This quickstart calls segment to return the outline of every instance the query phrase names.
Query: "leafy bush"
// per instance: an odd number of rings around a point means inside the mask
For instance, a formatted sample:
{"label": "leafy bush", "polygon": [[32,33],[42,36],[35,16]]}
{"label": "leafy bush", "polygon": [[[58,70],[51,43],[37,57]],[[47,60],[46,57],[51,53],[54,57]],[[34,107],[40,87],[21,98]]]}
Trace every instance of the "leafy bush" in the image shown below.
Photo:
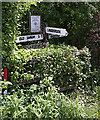
{"label": "leafy bush", "polygon": [[2,96],[2,104],[1,109],[0,109],[2,114],[2,118],[31,118],[35,119],[40,118],[57,118],[62,120],[68,118],[81,118],[82,116],[81,117],[82,112],[82,108],[80,108],[80,103],[78,103],[78,99],[75,100],[77,101],[72,102],[72,100],[71,100],[62,93],[58,93],[57,89],[54,85],[53,87],[52,75],[51,77],[47,77],[44,79],[40,81],[40,85],[38,85],[34,84],[29,87],[31,88],[26,90],[26,91],[22,89],[18,89],[15,93],[15,90],[11,96],[11,94],[6,96]]}
{"label": "leafy bush", "polygon": [[[23,19],[23,15],[24,17],[27,13],[28,12],[29,14],[30,9],[29,9],[31,4],[37,5],[36,4],[36,2],[28,3],[30,2],[22,2],[24,3],[18,2],[19,3],[15,2],[3,2],[2,5],[2,55],[6,60],[7,55],[8,57],[11,51],[12,51],[15,46],[16,37],[20,35],[21,35],[21,31],[20,30],[21,28],[25,29],[25,25],[26,21]],[[4,63],[5,62],[7,62],[3,60],[3,65]],[[24,27],[19,26],[21,25]],[[28,21],[27,22],[28,24]]]}
{"label": "leafy bush", "polygon": [[90,67],[91,67],[90,60],[90,54],[87,47],[86,49],[86,47],[81,50],[79,50],[75,47],[74,47],[62,45],[58,46],[52,46],[48,48],[35,50],[33,49],[27,50],[23,49],[13,50],[12,54],[7,58],[8,63],[9,79],[12,83],[26,82],[32,80],[30,81],[38,82],[39,80],[44,78],[46,73],[49,76],[53,75],[53,79],[55,82],[56,83],[61,86],[65,86],[73,84],[78,84],[78,82],[82,83],[84,85],[87,81],[88,73],[91,72]]}

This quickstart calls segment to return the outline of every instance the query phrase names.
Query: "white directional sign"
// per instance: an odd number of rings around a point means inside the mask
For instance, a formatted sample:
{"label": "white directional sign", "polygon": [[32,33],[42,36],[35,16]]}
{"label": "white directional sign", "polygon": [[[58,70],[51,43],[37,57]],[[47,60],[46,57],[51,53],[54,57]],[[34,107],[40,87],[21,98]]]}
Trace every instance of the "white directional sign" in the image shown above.
{"label": "white directional sign", "polygon": [[49,27],[44,28],[46,29],[46,33],[50,34],[55,35],[67,36],[68,35],[68,31],[67,33],[66,29],[59,28]]}
{"label": "white directional sign", "polygon": [[31,19],[31,32],[34,33],[42,31],[41,30],[40,25],[41,27],[40,22],[40,16],[33,16],[32,14]]}
{"label": "white directional sign", "polygon": [[56,38],[64,37],[65,36],[57,35],[48,35],[48,37],[49,39]]}
{"label": "white directional sign", "polygon": [[17,39],[16,43],[26,42],[31,41],[43,40],[43,34],[38,34],[34,35],[29,35],[21,36],[17,37]]}

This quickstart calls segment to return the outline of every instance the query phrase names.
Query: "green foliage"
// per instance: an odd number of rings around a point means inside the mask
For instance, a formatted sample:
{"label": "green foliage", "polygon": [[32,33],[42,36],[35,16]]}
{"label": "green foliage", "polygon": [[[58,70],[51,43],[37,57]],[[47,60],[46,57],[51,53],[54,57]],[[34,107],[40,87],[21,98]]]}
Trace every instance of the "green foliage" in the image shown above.
{"label": "green foliage", "polygon": [[86,46],[90,49],[92,57],[91,60],[92,67],[94,67],[99,68],[100,64],[99,59],[100,61],[99,54],[99,38],[100,34],[99,36],[100,31],[99,27],[100,29],[100,13],[99,11],[96,17],[94,17],[95,22],[92,27],[88,32],[87,35]]}
{"label": "green foliage", "polygon": [[57,84],[61,86],[65,86],[69,85],[74,84],[78,85],[78,83],[82,83],[82,86],[84,86],[84,84],[89,82],[87,80],[89,72],[91,72],[90,55],[90,54],[87,48],[86,47],[81,50],[79,50],[75,47],[67,46],[64,45],[56,46],[55,47],[51,45],[51,47],[43,49],[34,50],[34,49],[27,50],[23,49],[17,50],[17,49],[12,51],[12,53],[8,58],[7,56],[8,65],[9,77],[8,79],[13,83],[17,82],[17,83],[30,81],[30,80],[35,82],[36,80],[38,83],[39,79],[44,79],[46,73],[49,76],[53,75],[53,79],[55,82]]}
{"label": "green foliage", "polygon": [[[30,4],[22,3],[12,3],[3,3],[2,6],[2,45],[3,51],[2,53],[3,57],[7,59],[8,76],[8,80],[12,82],[13,84],[18,83],[22,83],[30,81],[38,82],[38,84],[33,84],[29,90],[24,90],[20,89],[16,92],[14,91],[13,95],[1,96],[2,101],[2,105],[0,109],[3,118],[31,118],[35,119],[42,118],[57,118],[59,119],[76,118],[84,117],[84,113],[91,117],[90,111],[89,114],[86,107],[85,112],[79,101],[79,98],[75,99],[75,101],[70,99],[63,94],[58,92],[56,87],[51,84],[57,84],[61,87],[63,86],[67,86],[71,84],[77,85],[78,88],[88,89],[90,85],[91,87],[96,86],[99,82],[99,72],[95,70],[91,71],[90,56],[89,50],[85,47],[81,50],[79,50],[75,47],[67,46],[63,45],[57,46],[50,46],[50,48],[41,49],[37,50],[33,50],[17,49],[15,44],[16,36],[23,34],[29,34],[28,26],[29,20],[28,16],[30,11],[35,14],[40,14],[42,18],[43,22],[47,22],[49,26],[59,27],[67,29],[69,33],[68,39],[65,38],[65,41],[69,44],[73,44],[79,47],[84,46],[84,44],[82,45],[84,39],[87,31],[91,28],[94,22],[93,18],[98,10],[93,10],[90,4],[79,3],[43,3],[36,8],[33,4],[30,10]],[[10,82],[6,82],[0,81],[0,90],[1,88],[1,83],[5,83],[2,87],[6,88]],[[89,108],[93,110],[93,116],[95,116],[94,110],[89,106]],[[93,3],[97,8],[99,8],[97,4]],[[95,106],[91,106],[96,108],[97,104],[93,104]],[[86,24],[87,20],[89,25]],[[58,43],[53,41],[49,42]],[[60,38],[59,41],[62,42]]]}
{"label": "green foliage", "polygon": [[[16,37],[20,35],[29,34],[30,34],[29,29],[29,13],[35,14],[37,15],[41,15],[41,17],[42,23],[46,23],[49,25],[47,26],[64,28],[68,31],[69,35],[68,34],[67,39],[65,38],[55,40],[50,40],[50,43],[57,44],[60,42],[60,43],[65,42],[68,44],[76,46],[79,48],[83,47],[85,46],[87,31],[89,31],[93,24],[93,23],[97,22],[92,18],[95,17],[97,18],[97,16],[96,16],[99,9],[98,3],[75,3],[59,3],[61,2],[55,3],[42,3],[36,4],[36,2],[31,3],[25,2],[27,3],[3,2],[2,5],[2,49],[3,51],[2,52],[3,58],[7,59],[5,58],[8,56],[15,46]],[[3,66],[5,61],[3,59]]]}
{"label": "green foliage", "polygon": [[[85,42],[87,34],[87,33],[91,28],[96,21],[92,18],[95,16],[96,18],[97,12],[99,8],[99,7],[98,3],[87,3],[83,2],[78,3],[76,2],[72,3],[68,2],[55,2],[51,3],[43,3],[37,4],[37,7],[36,7],[33,5],[31,5],[31,9],[30,10],[33,15],[36,14],[41,15],[42,24],[43,23],[47,23],[49,27],[50,26],[53,27],[64,28],[68,31],[69,35],[68,35],[66,40],[66,38],[58,39],[60,40],[56,39],[50,40],[51,43],[54,44],[62,43],[62,41],[66,42],[68,44],[76,46],[79,48],[81,48],[85,46]],[[88,26],[87,24],[88,22]]]}
{"label": "green foliage", "polygon": [[[62,93],[58,93],[57,88],[51,84],[53,83],[52,78],[53,77],[46,77],[46,78],[41,81],[40,80],[40,85],[38,85],[34,84],[30,86],[30,89],[25,91],[25,90],[20,89],[16,92],[13,92],[13,95],[2,96],[2,108],[0,109],[2,114],[2,118],[31,118],[35,119],[40,118],[41,119],[50,118],[48,119],[56,118],[60,119],[75,118],[81,118],[82,110],[80,111],[79,107],[78,105],[79,104],[77,100],[77,102],[73,103],[71,100]],[[77,105],[76,105],[75,103],[77,103]]]}
{"label": "green foliage", "polygon": [[[95,102],[94,98],[91,98],[87,96],[81,95],[77,95],[75,98],[73,97],[70,98],[62,93],[59,93],[58,90],[60,88],[53,86],[54,81],[52,79],[54,78],[51,76],[47,77],[46,75],[45,78],[42,80],[40,80],[40,84],[39,85],[35,84],[33,84],[27,89],[21,89],[13,90],[12,94],[4,95],[1,96],[2,106],[0,107],[0,111],[2,115],[2,119],[7,118],[7,119],[12,118],[16,118],[20,119],[24,118],[33,119],[53,119],[64,120],[69,118],[70,119],[76,119],[81,118],[79,119],[86,118],[97,118],[98,114],[97,109],[97,99]],[[91,113],[90,111],[91,109]],[[94,102],[91,102],[92,101]]]}
{"label": "green foliage", "polygon": [[8,81],[4,80],[5,81],[0,81],[0,84],[2,88],[6,88],[7,90],[8,85],[12,85],[12,83]]}
{"label": "green foliage", "polygon": [[[3,3],[2,8],[3,17],[2,21],[3,31],[3,40],[5,47],[6,48],[8,44],[10,48],[8,49],[11,49],[11,45],[13,48],[14,37],[19,35],[30,34],[29,29],[29,15],[30,13],[38,15],[41,15],[41,21],[42,23],[46,23],[49,25],[47,26],[65,28],[68,32],[69,34],[67,38],[67,40],[63,38],[62,40],[63,40],[68,44],[74,45],[80,48],[82,46],[84,46],[85,42],[86,34],[88,30],[92,27],[93,23],[97,22],[93,19],[94,16],[97,17],[96,15],[99,8],[97,3],[90,3],[92,4],[86,3],[76,3],[78,2],[72,3],[59,3],[61,2],[55,3],[47,3],[45,2],[41,3],[37,3],[37,5],[34,1],[34,3]],[[63,42],[60,40],[53,40],[50,42],[54,43]],[[88,26],[87,24],[88,22]],[[7,13],[9,14],[6,14]],[[14,14],[11,14],[12,13]],[[8,41],[10,42],[7,42]]]}
{"label": "green foliage", "polygon": [[[16,37],[21,34],[20,28],[21,26],[24,30],[25,28],[25,27],[23,23],[24,22],[26,23],[23,18],[23,16],[25,16],[28,11],[29,14],[29,10],[31,9],[29,9],[31,4],[35,4],[36,6],[36,2],[29,3],[27,2],[23,3],[25,2],[22,3],[18,2],[3,2],[2,5],[2,54],[3,58],[7,58],[5,57],[9,56],[10,53],[15,46]],[[21,25],[22,23],[23,27]],[[5,62],[4,60],[3,63]]]}
{"label": "green foliage", "polygon": [[[42,23],[46,23],[45,22],[49,25],[48,26],[61,28],[65,28],[68,32],[69,33],[66,40],[66,37],[55,39],[51,39],[49,40],[51,44],[56,44],[65,42],[66,44],[75,46],[80,49],[86,46],[91,50],[92,59],[91,60],[92,66],[95,67],[96,65],[97,69],[100,62],[99,61],[100,58],[98,57],[99,55],[99,37],[100,35],[98,35],[100,32],[98,28],[100,28],[99,19],[100,18],[98,15],[98,14],[100,10],[99,3],[97,2],[91,3],[79,2],[81,3],[73,2],[75,3],[63,2],[65,3],[57,2],[59,3],[55,2],[57,3],[43,3],[37,4],[37,7],[31,6],[31,10],[32,14],[37,14],[41,15],[42,21]],[[89,36],[93,37],[92,38],[91,40]],[[87,35],[87,33],[90,33],[90,35]],[[91,29],[95,28],[94,30]],[[92,30],[92,32],[88,32],[91,31]],[[97,34],[98,36],[98,37],[96,36]]]}
{"label": "green foliage", "polygon": [[[5,56],[6,58],[7,54],[9,55],[9,51],[11,51],[14,46],[14,32],[16,28],[17,25],[16,24],[15,17],[16,19],[16,13],[15,13],[17,8],[16,4],[18,3],[5,3],[5,1],[2,5],[2,47],[3,53],[2,51],[3,57]],[[8,53],[7,52],[8,50]]]}

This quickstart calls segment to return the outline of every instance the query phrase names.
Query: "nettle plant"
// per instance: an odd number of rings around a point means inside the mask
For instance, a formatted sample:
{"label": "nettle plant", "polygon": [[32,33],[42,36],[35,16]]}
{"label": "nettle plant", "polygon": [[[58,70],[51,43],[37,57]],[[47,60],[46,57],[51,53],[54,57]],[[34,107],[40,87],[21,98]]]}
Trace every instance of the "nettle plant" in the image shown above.
{"label": "nettle plant", "polygon": [[32,81],[37,82],[45,77],[45,74],[49,75],[47,76],[53,75],[53,79],[55,82],[55,84],[57,84],[60,86],[65,86],[69,85],[74,84],[78,85],[78,83],[82,83],[83,87],[85,83],[88,83],[87,79],[88,75],[88,74],[91,70],[90,58],[90,54],[88,48],[84,47],[82,50],[78,50],[76,47],[72,46],[72,47],[68,45],[68,46],[63,45],[55,46],[51,45],[49,48],[39,49],[38,50],[30,49],[24,50],[26,49],[20,49],[20,50],[16,48],[12,53],[7,59],[8,63],[9,79],[12,83],[16,83]]}

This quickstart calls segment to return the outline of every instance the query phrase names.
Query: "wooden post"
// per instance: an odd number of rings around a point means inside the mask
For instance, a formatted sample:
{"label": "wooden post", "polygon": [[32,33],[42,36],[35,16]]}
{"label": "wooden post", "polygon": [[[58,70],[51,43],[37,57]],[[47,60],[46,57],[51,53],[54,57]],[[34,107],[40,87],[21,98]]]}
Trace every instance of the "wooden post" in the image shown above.
{"label": "wooden post", "polygon": [[[45,47],[48,47],[47,43],[48,44],[49,43],[48,38],[48,34],[46,33],[46,29],[45,31]],[[49,26],[47,25],[49,24],[45,23],[45,27]]]}
{"label": "wooden post", "polygon": [[29,14],[29,31],[31,35],[31,11]]}
{"label": "wooden post", "polygon": [[47,27],[47,23],[43,23],[43,47],[46,47],[47,38],[47,34],[45,30],[45,27]]}

